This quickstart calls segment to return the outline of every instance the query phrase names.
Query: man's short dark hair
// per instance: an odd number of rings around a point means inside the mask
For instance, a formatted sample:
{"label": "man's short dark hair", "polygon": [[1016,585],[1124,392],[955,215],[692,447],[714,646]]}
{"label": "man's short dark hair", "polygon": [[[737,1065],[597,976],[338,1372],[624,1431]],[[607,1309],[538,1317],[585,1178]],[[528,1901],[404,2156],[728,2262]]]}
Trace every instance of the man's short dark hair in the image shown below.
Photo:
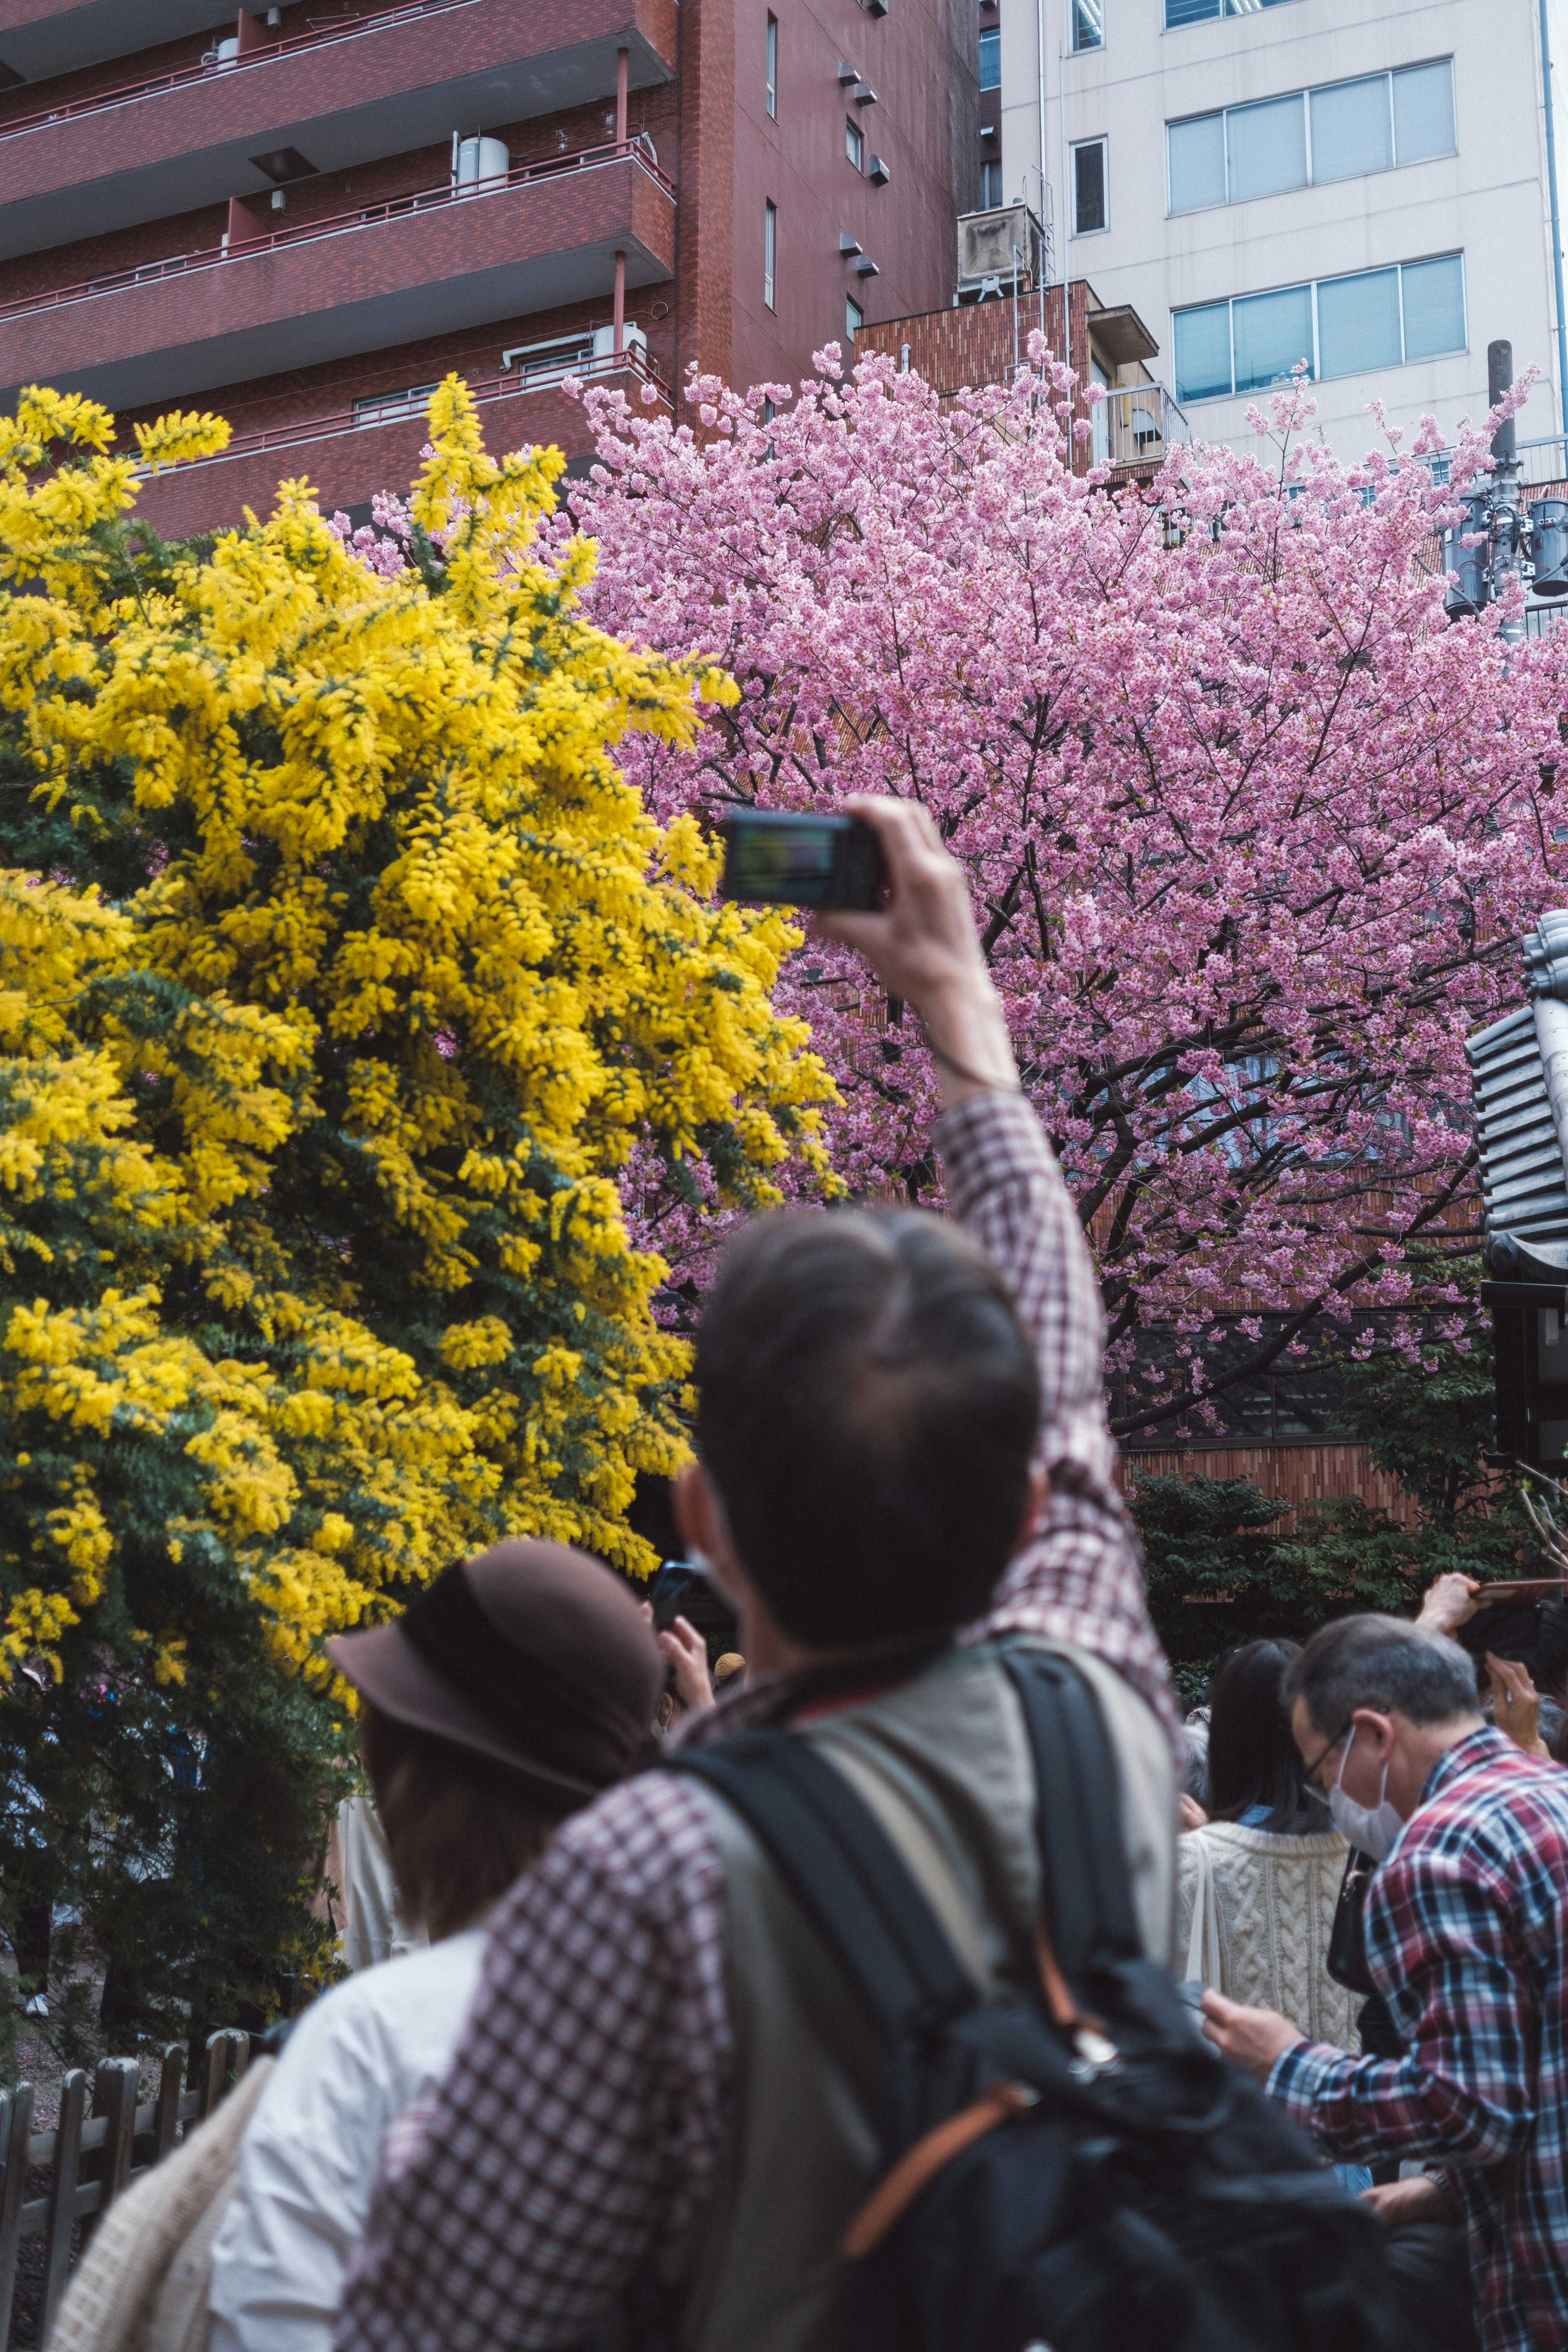
{"label": "man's short dark hair", "polygon": [[958,1229],[926,1213],[870,1211],[770,1215],[752,1223],[730,1246],[703,1318],[697,1348],[699,1448],[723,1500],[738,1556],[787,1635],[816,1647],[863,1643],[958,1627],[982,1612],[1019,1538],[1041,1408],[1035,1360],[997,1269]]}
{"label": "man's short dark hair", "polygon": [[1324,1738],[1341,1733],[1359,1708],[1396,1709],[1416,1725],[1446,1724],[1479,1713],[1472,1664],[1464,1650],[1450,1638],[1404,1620],[1376,1613],[1340,1619],[1320,1629],[1287,1671],[1283,1700],[1289,1708],[1300,1697],[1314,1726]]}

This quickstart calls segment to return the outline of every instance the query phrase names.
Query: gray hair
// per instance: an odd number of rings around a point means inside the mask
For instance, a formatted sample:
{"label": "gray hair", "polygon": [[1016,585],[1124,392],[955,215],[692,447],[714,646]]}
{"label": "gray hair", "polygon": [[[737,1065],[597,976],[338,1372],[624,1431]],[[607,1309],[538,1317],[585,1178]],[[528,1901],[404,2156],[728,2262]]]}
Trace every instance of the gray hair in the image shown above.
{"label": "gray hair", "polygon": [[1287,1709],[1300,1697],[1316,1728],[1325,1737],[1341,1733],[1359,1708],[1396,1709],[1415,1725],[1436,1725],[1479,1715],[1474,1664],[1463,1648],[1449,1637],[1388,1615],[1366,1614],[1341,1619],[1320,1629],[1289,1669],[1282,1688]]}

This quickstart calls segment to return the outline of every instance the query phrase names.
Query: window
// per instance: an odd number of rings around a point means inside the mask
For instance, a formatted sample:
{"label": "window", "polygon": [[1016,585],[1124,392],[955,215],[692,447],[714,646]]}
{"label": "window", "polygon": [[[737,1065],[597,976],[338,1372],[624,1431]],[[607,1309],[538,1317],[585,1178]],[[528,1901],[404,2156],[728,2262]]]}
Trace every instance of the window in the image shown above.
{"label": "window", "polygon": [[1072,47],[1074,53],[1098,49],[1103,46],[1103,0],[1072,0]]}
{"label": "window", "polygon": [[852,348],[858,331],[865,321],[862,309],[851,299],[846,298],[846,334],[847,341]]}
{"label": "window", "polygon": [[[426,403],[437,387],[433,383],[374,395],[355,398],[352,405],[355,425],[367,425],[395,420]],[[573,339],[567,349],[574,359],[580,351],[580,339]],[[590,337],[587,349],[591,355],[592,344]]]}
{"label": "window", "polygon": [[1100,139],[1074,145],[1072,152],[1073,231],[1076,236],[1100,231],[1107,227],[1107,141]]}
{"label": "window", "polygon": [[1166,30],[1176,29],[1194,23],[1219,18],[1222,15],[1228,17],[1251,15],[1257,8],[1280,5],[1280,0],[1165,0],[1164,22]]}
{"label": "window", "polygon": [[852,120],[847,119],[845,134],[847,157],[857,171],[862,171],[864,164],[864,138],[858,124]]}
{"label": "window", "polygon": [[778,23],[776,17],[770,13],[766,19],[765,56],[766,59],[765,89],[767,114],[770,118],[777,119],[777,104]]}
{"label": "window", "polygon": [[775,205],[770,201],[766,203],[764,215],[763,285],[764,303],[771,309],[775,309],[776,226],[777,214]]}
{"label": "window", "polygon": [[981,166],[981,208],[986,210],[1000,208],[1004,205],[1002,163],[997,160],[983,160]]}
{"label": "window", "polygon": [[983,90],[997,89],[1000,84],[1000,27],[982,27],[979,34],[979,84]]}
{"label": "window", "polygon": [[1173,215],[1386,170],[1456,152],[1451,60],[1443,59],[1393,72],[1331,85],[1167,124],[1169,208]]}
{"label": "window", "polygon": [[1301,96],[1296,96],[1234,110],[1226,117],[1228,175],[1233,202],[1239,202],[1302,186],[1307,181],[1305,116]]}
{"label": "window", "polygon": [[1284,379],[1304,359],[1311,377],[1351,376],[1464,349],[1466,335],[1462,257],[1449,255],[1177,311],[1173,318],[1177,399],[1195,400],[1258,391]]}

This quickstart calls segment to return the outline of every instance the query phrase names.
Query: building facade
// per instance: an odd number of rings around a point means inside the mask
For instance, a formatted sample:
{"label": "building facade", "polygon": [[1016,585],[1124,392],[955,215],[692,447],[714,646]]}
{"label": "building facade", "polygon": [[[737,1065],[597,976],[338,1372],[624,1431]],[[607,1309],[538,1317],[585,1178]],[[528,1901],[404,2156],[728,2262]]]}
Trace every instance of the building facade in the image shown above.
{"label": "building facade", "polygon": [[89,394],[130,423],[174,405],[214,407],[236,428],[232,455],[148,485],[143,509],[170,533],[236,521],[285,475],[310,474],[327,505],[353,509],[416,469],[428,390],[453,368],[471,381],[492,448],[552,439],[581,460],[589,444],[566,378],[606,381],[668,410],[690,363],[742,383],[794,382],[859,321],[947,299],[956,210],[974,201],[980,162],[977,34],[961,0],[310,0],[224,16],[201,0],[0,0],[0,404],[33,380]]}
{"label": "building facade", "polygon": [[[1057,274],[1092,277],[1106,303],[1133,305],[1168,354],[1168,383],[1201,440],[1247,443],[1246,411],[1301,361],[1312,374],[1318,425],[1342,457],[1357,456],[1375,436],[1368,402],[1384,401],[1391,423],[1409,427],[1432,412],[1447,433],[1487,408],[1489,342],[1510,341],[1517,373],[1533,363],[1544,380],[1520,425],[1521,438],[1560,432],[1561,346],[1539,0],[1498,0],[1485,10],[1453,0],[1369,13],[1336,0],[1001,0],[985,122],[996,121],[996,194],[1044,205],[1052,218]],[[1551,0],[1553,51],[1564,55],[1568,12]]]}

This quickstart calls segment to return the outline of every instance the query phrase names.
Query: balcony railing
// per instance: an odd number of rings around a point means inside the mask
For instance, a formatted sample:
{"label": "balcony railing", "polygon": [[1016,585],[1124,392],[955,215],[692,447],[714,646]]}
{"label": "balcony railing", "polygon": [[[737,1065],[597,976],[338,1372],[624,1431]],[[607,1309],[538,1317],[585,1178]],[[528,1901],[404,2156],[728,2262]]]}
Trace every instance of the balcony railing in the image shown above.
{"label": "balcony railing", "polygon": [[637,139],[623,142],[610,142],[578,152],[513,166],[508,173],[462,185],[447,184],[396,196],[375,205],[272,231],[258,230],[254,236],[147,263],[42,293],[16,298],[0,305],[0,320],[36,314],[122,291],[154,280],[235,265],[259,255],[337,236],[352,234],[397,217],[453,204],[479,200],[526,184],[630,160],[669,198],[675,199],[674,184]]}
{"label": "balcony railing", "polygon": [[1148,467],[1161,464],[1172,446],[1190,444],[1192,436],[1187,419],[1171,395],[1157,383],[1111,389],[1093,409],[1092,459],[1096,466]]}
{"label": "balcony railing", "polygon": [[119,107],[195,84],[224,78],[298,53],[362,37],[386,26],[402,24],[480,5],[480,0],[396,0],[396,5],[374,9],[277,40],[260,41],[239,53],[222,58],[210,51],[198,65],[173,69],[156,77],[116,88],[0,123],[0,142],[73,118]]}
{"label": "balcony railing", "polygon": [[[424,413],[422,404],[410,402],[399,407],[387,401],[368,413],[346,407],[314,418],[296,420],[234,436],[225,450],[213,457],[190,461],[178,469],[181,473],[226,463],[240,457],[355,434],[412,420]],[[467,386],[476,404],[481,406],[559,386],[570,378],[588,384],[624,373],[653,386],[664,406],[671,406],[669,392],[640,349],[630,344],[619,354],[603,354],[550,368],[469,380]]]}

